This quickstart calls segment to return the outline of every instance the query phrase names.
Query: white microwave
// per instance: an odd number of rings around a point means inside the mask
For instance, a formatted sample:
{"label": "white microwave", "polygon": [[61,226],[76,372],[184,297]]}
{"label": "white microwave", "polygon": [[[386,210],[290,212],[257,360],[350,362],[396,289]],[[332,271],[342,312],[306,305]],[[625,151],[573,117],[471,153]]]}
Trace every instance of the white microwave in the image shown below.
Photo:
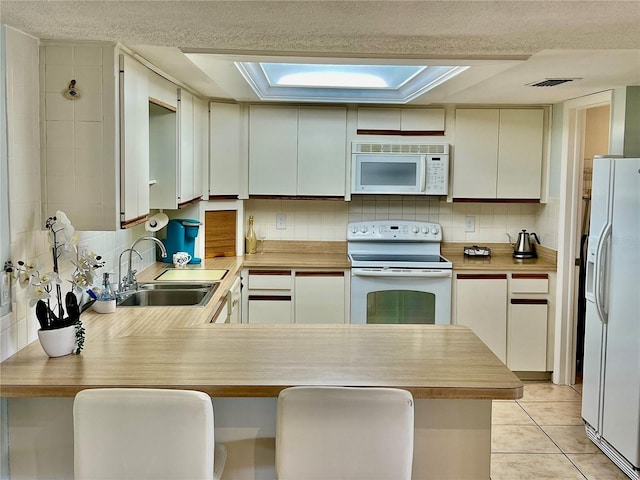
{"label": "white microwave", "polygon": [[449,153],[449,145],[379,144],[353,144],[352,153],[352,194],[393,194],[416,195],[447,195],[448,191]]}

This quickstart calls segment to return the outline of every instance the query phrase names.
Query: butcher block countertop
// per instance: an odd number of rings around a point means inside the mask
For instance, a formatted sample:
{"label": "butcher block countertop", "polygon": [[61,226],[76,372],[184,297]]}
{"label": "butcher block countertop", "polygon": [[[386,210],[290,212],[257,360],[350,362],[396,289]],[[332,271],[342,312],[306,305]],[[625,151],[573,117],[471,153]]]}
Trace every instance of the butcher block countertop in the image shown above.
{"label": "butcher block countertop", "polygon": [[[48,359],[36,341],[1,364],[1,390],[4,397],[69,397],[86,388],[105,387],[152,387],[197,389],[217,397],[275,397],[284,388],[294,385],[328,385],[398,387],[411,391],[415,398],[460,399],[515,399],[523,397],[523,384],[467,327],[431,325],[287,325],[199,324],[174,328],[171,319],[173,312],[155,314],[158,329],[142,334],[123,334],[127,319],[122,315],[86,316],[87,341],[82,354]],[[107,321],[113,328],[106,328]]]}

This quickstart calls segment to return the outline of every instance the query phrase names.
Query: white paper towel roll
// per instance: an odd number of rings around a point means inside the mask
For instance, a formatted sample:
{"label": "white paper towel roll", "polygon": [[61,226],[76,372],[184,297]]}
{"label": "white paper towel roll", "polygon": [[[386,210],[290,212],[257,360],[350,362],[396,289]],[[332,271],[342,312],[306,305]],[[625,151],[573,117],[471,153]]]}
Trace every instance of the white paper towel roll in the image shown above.
{"label": "white paper towel roll", "polygon": [[150,232],[154,232],[158,231],[164,227],[168,224],[169,219],[167,215],[161,212],[159,212],[148,219],[145,223],[145,230]]}

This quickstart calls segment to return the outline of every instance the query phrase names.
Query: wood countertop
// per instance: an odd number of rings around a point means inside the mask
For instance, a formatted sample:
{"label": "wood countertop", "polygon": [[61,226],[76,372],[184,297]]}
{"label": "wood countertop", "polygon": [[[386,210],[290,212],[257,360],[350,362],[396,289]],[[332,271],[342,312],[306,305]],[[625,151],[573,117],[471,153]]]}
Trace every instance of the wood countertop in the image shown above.
{"label": "wood countertop", "polygon": [[492,257],[472,257],[464,256],[463,251],[464,245],[471,245],[468,243],[442,243],[441,252],[443,256],[452,262],[454,270],[495,270],[525,272],[553,272],[557,271],[556,255],[555,251],[542,246],[537,246],[538,258],[532,259],[517,259],[512,257],[512,248],[510,244],[482,244],[491,248]]}
{"label": "wood countertop", "polygon": [[258,248],[262,253],[244,255],[244,268],[324,268],[347,269],[351,267],[347,254],[346,242],[274,241],[265,241]]}
{"label": "wood countertop", "polygon": [[[225,295],[241,267],[349,268],[346,252],[338,248],[320,253],[305,250],[282,252],[277,249],[260,254],[207,259],[200,268],[230,270],[206,307],[118,307],[114,314],[83,313],[82,319],[86,329],[86,342],[83,354],[49,359],[37,341],[0,364],[0,395],[6,397],[70,397],[82,389],[108,386],[180,388],[199,389],[213,396],[240,397],[275,397],[281,389],[294,385],[338,385],[399,387],[409,389],[416,398],[466,399],[514,399],[522,397],[522,383],[468,328],[460,326],[405,325],[220,325],[208,323],[224,300]],[[151,281],[170,264],[156,263],[139,274],[139,281]],[[328,242],[333,249],[341,242]]]}
{"label": "wood countertop", "polygon": [[[523,384],[467,327],[431,325],[282,325],[206,324],[112,337],[108,330],[96,328],[95,318],[86,321],[87,341],[83,354],[48,359],[36,341],[0,365],[2,397],[69,397],[86,388],[105,387],[152,387],[197,389],[217,397],[275,397],[284,388],[295,385],[331,385],[397,387],[411,391],[415,398],[460,399],[515,399],[523,397]],[[166,323],[165,315],[157,313],[156,321]]]}

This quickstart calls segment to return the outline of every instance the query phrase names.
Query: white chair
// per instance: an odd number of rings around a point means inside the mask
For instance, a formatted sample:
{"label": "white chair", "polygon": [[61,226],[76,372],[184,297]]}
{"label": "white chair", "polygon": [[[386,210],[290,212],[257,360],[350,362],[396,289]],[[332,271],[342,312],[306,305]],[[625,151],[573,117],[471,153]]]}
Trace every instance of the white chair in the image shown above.
{"label": "white chair", "polygon": [[117,480],[169,479],[173,480],[220,479],[226,459],[226,447],[214,444],[214,418],[211,398],[202,392],[182,390],[122,388],[85,389],[76,395],[73,407],[74,429],[74,467],[76,480],[112,479]]}
{"label": "white chair", "polygon": [[276,444],[276,468],[279,480],[336,480],[340,479],[385,480],[411,479],[413,453],[414,425],[414,409],[412,395],[406,390],[383,388],[320,387],[293,387],[282,390],[278,398]]}

